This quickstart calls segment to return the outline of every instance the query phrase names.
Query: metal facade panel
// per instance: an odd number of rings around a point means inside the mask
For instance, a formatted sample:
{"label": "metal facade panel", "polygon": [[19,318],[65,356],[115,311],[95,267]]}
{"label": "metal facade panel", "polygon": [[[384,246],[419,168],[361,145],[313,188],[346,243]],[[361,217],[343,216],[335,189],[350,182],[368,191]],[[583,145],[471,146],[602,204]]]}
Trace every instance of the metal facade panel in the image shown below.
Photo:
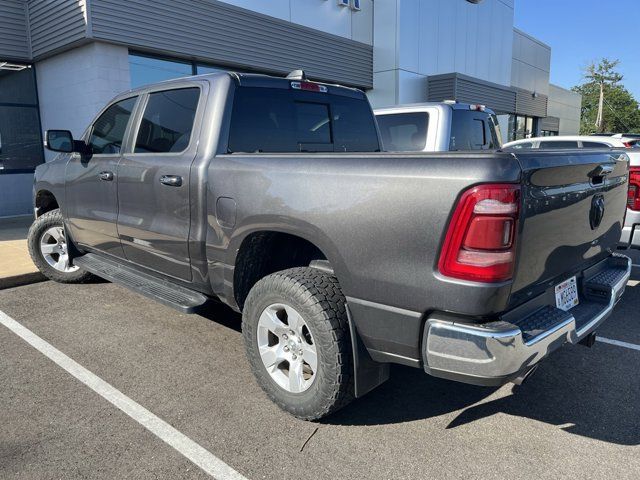
{"label": "metal facade panel", "polygon": [[560,125],[560,119],[557,117],[548,116],[550,117],[541,118],[539,126],[541,130],[558,132]]}
{"label": "metal facade panel", "polygon": [[28,0],[29,27],[31,35],[32,56],[36,59],[51,52],[85,39],[87,34],[86,5],[84,0]]}
{"label": "metal facade panel", "polygon": [[90,19],[93,38],[126,45],[136,49],[165,53],[241,69],[261,70],[281,74],[303,67],[310,78],[368,88],[373,87],[373,48],[369,45],[264,15],[214,0],[90,0]]}
{"label": "metal facade panel", "polygon": [[547,117],[547,107],[548,99],[547,95],[537,94],[534,95],[531,91],[515,88],[517,96],[516,101],[516,114],[538,117]]}
{"label": "metal facade panel", "polygon": [[5,0],[0,3],[0,60],[30,60],[30,55],[26,11],[24,0]]}
{"label": "metal facade panel", "polygon": [[445,99],[455,99],[461,102],[484,104],[498,113],[511,113],[515,112],[516,106],[516,92],[512,89],[508,87],[459,74],[454,73],[450,74],[431,76],[428,79],[428,95],[429,101],[441,101]]}

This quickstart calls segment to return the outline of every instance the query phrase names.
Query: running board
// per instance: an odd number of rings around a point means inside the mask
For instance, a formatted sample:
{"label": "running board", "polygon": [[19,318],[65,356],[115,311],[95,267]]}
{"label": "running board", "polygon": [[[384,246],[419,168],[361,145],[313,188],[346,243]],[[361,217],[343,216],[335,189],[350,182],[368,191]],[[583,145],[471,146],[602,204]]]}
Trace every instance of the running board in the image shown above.
{"label": "running board", "polygon": [[183,313],[193,313],[195,309],[205,303],[209,299],[203,294],[173,283],[139,271],[121,262],[98,254],[88,253],[73,260],[73,264],[111,282],[121,285],[166,305],[174,308]]}

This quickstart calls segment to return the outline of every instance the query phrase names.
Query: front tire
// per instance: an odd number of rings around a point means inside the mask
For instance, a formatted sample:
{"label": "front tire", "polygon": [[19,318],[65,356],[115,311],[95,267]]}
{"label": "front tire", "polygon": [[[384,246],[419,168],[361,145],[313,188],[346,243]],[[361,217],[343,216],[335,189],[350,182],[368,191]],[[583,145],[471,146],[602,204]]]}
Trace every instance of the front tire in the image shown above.
{"label": "front tire", "polygon": [[64,231],[64,225],[62,215],[59,209],[55,209],[44,214],[37,218],[30,228],[28,235],[28,248],[32,260],[41,273],[51,280],[62,283],[82,283],[91,279],[92,275],[78,267],[71,264]]}
{"label": "front tire", "polygon": [[352,350],[344,298],[336,277],[314,268],[294,268],[272,274],[262,279],[251,289],[245,303],[243,314],[243,332],[247,354],[252,370],[260,386],[279,407],[299,418],[306,420],[318,420],[347,405],[353,398],[354,387],[353,382]]}

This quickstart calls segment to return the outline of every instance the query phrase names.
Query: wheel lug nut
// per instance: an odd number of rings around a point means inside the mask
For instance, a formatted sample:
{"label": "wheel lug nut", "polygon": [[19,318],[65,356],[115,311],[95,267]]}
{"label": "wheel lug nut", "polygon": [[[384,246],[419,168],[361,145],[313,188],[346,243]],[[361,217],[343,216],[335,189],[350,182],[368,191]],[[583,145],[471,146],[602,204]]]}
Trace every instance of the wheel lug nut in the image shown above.
{"label": "wheel lug nut", "polygon": [[290,350],[288,346],[285,346],[284,349],[285,352],[289,352],[289,350]]}
{"label": "wheel lug nut", "polygon": [[291,331],[290,329],[289,334],[293,336],[294,334],[295,336],[295,333],[292,329]]}
{"label": "wheel lug nut", "polygon": [[282,337],[284,340],[287,340],[288,338],[287,334],[283,334]]}
{"label": "wheel lug nut", "polygon": [[294,353],[292,356],[293,361],[294,360],[298,359],[297,358],[297,357]]}

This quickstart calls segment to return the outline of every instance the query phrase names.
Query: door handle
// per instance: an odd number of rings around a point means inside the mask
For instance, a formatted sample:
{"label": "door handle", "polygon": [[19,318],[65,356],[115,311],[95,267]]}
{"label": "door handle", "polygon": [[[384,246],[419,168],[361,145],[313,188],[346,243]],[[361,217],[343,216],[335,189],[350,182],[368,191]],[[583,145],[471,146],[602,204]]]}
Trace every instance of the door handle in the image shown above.
{"label": "door handle", "polygon": [[102,171],[104,172],[100,172],[99,176],[100,180],[105,181],[111,181],[114,179],[114,175],[113,172],[107,171]]}
{"label": "door handle", "polygon": [[164,185],[176,187],[180,187],[182,184],[183,180],[181,176],[173,175],[164,175],[160,177],[160,183]]}

